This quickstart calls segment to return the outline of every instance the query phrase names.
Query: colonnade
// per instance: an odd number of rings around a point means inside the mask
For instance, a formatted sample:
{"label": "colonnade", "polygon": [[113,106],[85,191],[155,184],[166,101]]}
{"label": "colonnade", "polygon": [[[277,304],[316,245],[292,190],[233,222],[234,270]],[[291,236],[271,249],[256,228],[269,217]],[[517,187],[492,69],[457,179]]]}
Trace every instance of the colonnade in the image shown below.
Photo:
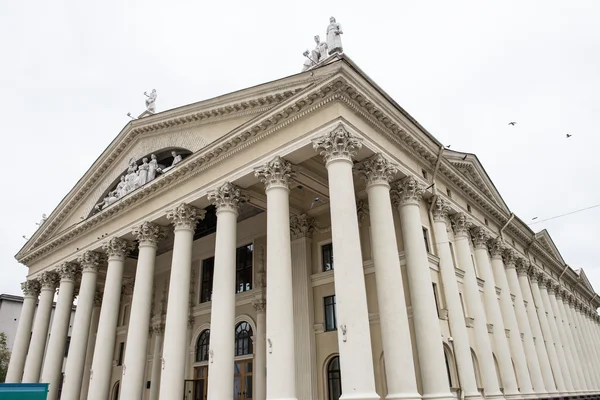
{"label": "colonnade", "polygon": [[[354,164],[363,141],[340,126],[313,141],[313,148],[323,156],[329,180],[332,243],[336,265],[334,275],[343,399],[377,400],[366,290],[357,217],[354,173],[366,180],[378,305],[388,393],[385,399],[453,399],[448,382],[442,335],[432,283],[428,254],[423,239],[421,208],[424,189],[412,175],[396,180],[399,168],[380,153]],[[496,398],[501,399],[567,397],[600,393],[600,327],[597,314],[527,259],[518,255],[482,226],[475,226],[467,213],[453,212],[448,201],[435,195],[431,209],[436,250],[462,395],[467,399]],[[103,245],[102,252],[86,251],[74,262],[67,262],[22,284],[25,299],[6,382],[49,382],[49,400],[56,399],[75,284],[81,274],[79,297],[61,399],[108,400],[125,257],[134,249],[133,243],[115,236]],[[294,297],[288,185],[295,173],[294,165],[278,156],[253,171],[264,184],[267,198],[267,273],[266,298],[255,304],[259,314],[255,392],[259,399],[288,400],[299,399],[295,376],[300,357],[295,342]],[[204,218],[204,211],[183,203],[166,213],[175,233],[166,320],[151,329],[155,336],[150,399],[182,399],[185,373],[193,237],[197,222]],[[239,205],[246,200],[241,189],[227,181],[207,194],[217,213],[217,219],[208,378],[208,400],[232,399],[234,354],[236,229]],[[144,385],[156,251],[168,228],[148,221],[132,229],[140,244],[121,386],[121,398],[142,399]],[[394,224],[394,206],[400,217],[409,293],[405,298]],[[101,307],[98,303],[97,283],[98,269],[107,264]],[[45,350],[53,298],[57,285],[59,293],[49,344]],[[477,388],[475,370],[482,371],[483,393]],[[415,343],[411,339],[408,309],[412,315]],[[461,293],[456,269],[464,271]],[[473,318],[472,329],[466,325],[467,318]],[[39,302],[34,322],[34,307],[39,295]],[[473,365],[473,349],[479,365]],[[453,240],[457,266],[450,244]],[[478,281],[483,279],[483,294]]]}

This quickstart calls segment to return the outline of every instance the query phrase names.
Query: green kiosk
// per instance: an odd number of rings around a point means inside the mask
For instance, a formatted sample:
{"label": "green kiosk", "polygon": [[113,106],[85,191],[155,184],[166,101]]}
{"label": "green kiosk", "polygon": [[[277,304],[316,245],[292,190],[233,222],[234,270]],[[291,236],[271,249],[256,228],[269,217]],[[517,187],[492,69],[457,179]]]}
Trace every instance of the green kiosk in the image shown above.
{"label": "green kiosk", "polygon": [[5,400],[47,400],[48,386],[50,384],[44,383],[9,383],[7,384],[0,384],[0,399]]}

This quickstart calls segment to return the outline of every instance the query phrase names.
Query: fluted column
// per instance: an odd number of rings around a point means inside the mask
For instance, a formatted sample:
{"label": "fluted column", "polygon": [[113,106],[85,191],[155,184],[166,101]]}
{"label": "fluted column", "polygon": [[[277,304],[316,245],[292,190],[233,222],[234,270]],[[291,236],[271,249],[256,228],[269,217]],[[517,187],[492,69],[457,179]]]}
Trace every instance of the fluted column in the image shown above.
{"label": "fluted column", "polygon": [[524,301],[527,305],[527,314],[532,334],[534,338],[534,342],[546,389],[550,396],[554,396],[558,394],[547,350],[544,342],[544,338],[542,334],[541,328],[531,290],[528,277],[528,273],[531,266],[528,260],[520,258],[517,261],[517,271],[519,283]]}
{"label": "fluted column", "polygon": [[88,340],[96,290],[96,284],[98,272],[102,258],[102,254],[92,251],[86,251],[77,259],[82,268],[82,275],[81,282],[71,337],[70,347],[65,369],[65,375],[61,399],[64,400],[77,400],[80,396]]}
{"label": "fluted column", "polygon": [[542,277],[541,274],[538,285],[539,287],[543,305],[546,313],[551,335],[557,355],[561,370],[566,392],[571,395],[575,395],[572,381],[570,375],[567,360],[564,353],[562,341],[560,337],[556,323],[555,316],[550,302],[550,298],[548,292],[548,285],[550,285],[550,291],[553,291],[552,287],[553,281],[548,277]]}
{"label": "fluted column", "polygon": [[600,373],[598,364],[599,360],[599,356],[596,350],[596,346],[592,337],[590,333],[588,321],[588,310],[585,305],[581,305],[579,311],[579,317],[580,317],[586,342],[590,356],[590,360],[592,365],[591,373],[591,377],[594,384],[594,390],[598,392],[598,374]]}
{"label": "fluted column", "polygon": [[311,283],[312,237],[315,229],[314,220],[305,214],[290,216],[290,226],[292,242],[292,271],[295,331],[296,385],[298,400],[317,399],[317,377],[316,344],[314,328],[314,317],[313,288]]}
{"label": "fluted column", "polygon": [[540,324],[542,335],[556,384],[557,390],[563,395],[567,393],[559,359],[558,358],[556,350],[550,329],[544,305],[539,288],[538,281],[541,277],[543,280],[543,274],[535,266],[531,266],[529,273],[530,286],[534,303],[533,304],[537,310],[538,319]]}
{"label": "fluted column", "polygon": [[151,374],[149,400],[158,400],[159,396],[160,380],[162,364],[161,362],[162,358],[162,351],[164,331],[165,327],[163,323],[159,323],[154,325],[152,329],[152,333],[154,334],[154,349],[153,353]]}
{"label": "fluted column", "polygon": [[585,392],[591,391],[592,387],[590,379],[587,356],[582,345],[579,333],[580,328],[574,316],[574,308],[573,310],[575,299],[571,294],[566,294],[563,298],[565,301],[565,313],[571,327],[570,332],[576,347],[582,373],[580,376],[580,382]]}
{"label": "fluted column", "polygon": [[452,258],[447,230],[451,228],[447,214],[449,209],[444,200],[438,197],[435,202],[433,209],[434,228],[438,255],[440,259],[439,266],[448,313],[449,326],[454,343],[454,353],[456,360],[461,389],[466,399],[478,399],[482,397],[478,390],[472,358],[468,334],[465,322],[465,317],[461,302],[454,264]]}
{"label": "fluted column", "polygon": [[586,306],[584,315],[585,317],[586,328],[592,349],[596,356],[594,359],[594,370],[596,374],[596,390],[600,390],[600,347],[599,349],[600,344],[597,339],[595,335],[593,322],[592,318],[594,314],[591,308]]}
{"label": "fluted column", "polygon": [[[532,380],[528,369],[523,346],[512,300],[502,257],[504,250],[502,239],[499,237],[489,241],[488,244],[491,256],[491,265],[493,270],[495,283],[500,289],[499,303],[501,313],[500,317],[508,334],[508,344],[510,348],[509,358],[512,355],[512,360],[522,398],[532,398],[536,397],[532,385]],[[496,336],[497,322],[494,322],[494,334]],[[506,334],[501,332],[504,336],[506,339]]]}
{"label": "fluted column", "polygon": [[99,322],[100,312],[102,300],[102,291],[96,291],[94,298],[94,307],[92,311],[89,334],[87,344],[84,369],[82,379],[79,400],[86,400],[88,397],[91,370]]}
{"label": "fluted column", "polygon": [[245,200],[239,188],[228,181],[218,188],[210,192],[208,197],[216,207],[217,218],[213,288],[211,315],[211,334],[209,347],[210,361],[208,372],[208,400],[217,400],[233,398],[233,385],[234,343],[235,315],[235,287],[237,220],[239,204]]}
{"label": "fluted column", "polygon": [[596,385],[594,367],[594,356],[590,349],[589,344],[581,316],[581,310],[582,304],[576,299],[573,309],[573,313],[578,329],[578,334],[582,349],[585,356],[585,360],[587,367],[586,369],[588,373],[585,378],[588,380],[588,389],[591,393],[596,391]]}
{"label": "fluted column", "polygon": [[113,238],[103,245],[103,249],[108,258],[108,264],[97,334],[90,376],[89,400],[105,400],[109,398],[113,355],[115,347],[117,325],[119,312],[125,257],[133,250],[134,246],[131,242],[120,238]]}
{"label": "fluted column", "polygon": [[495,344],[495,352],[504,392],[505,398],[509,399],[521,397],[518,387],[512,363],[504,325],[497,296],[496,287],[494,278],[489,261],[487,244],[489,237],[484,227],[475,227],[470,230],[475,250],[475,258],[480,276],[484,281],[484,307],[488,323],[492,324],[492,337]]}
{"label": "fluted column", "polygon": [[[185,361],[189,343],[186,339],[188,324],[192,253],[193,236],[198,220],[204,218],[205,211],[186,204],[181,204],[174,209],[167,212],[167,217],[174,226],[174,239],[170,278],[164,341],[163,348],[163,367],[159,392],[161,399],[183,399],[185,372]],[[215,263],[215,272],[221,267]],[[228,289],[233,290],[233,283]],[[215,252],[215,260],[219,253]],[[230,364],[231,371],[234,368]]]}
{"label": "fluted column", "polygon": [[333,249],[335,262],[339,267],[334,270],[336,300],[337,306],[338,338],[342,385],[342,399],[367,400],[379,399],[375,389],[375,383],[365,283],[357,215],[355,191],[352,173],[353,158],[362,146],[362,141],[348,132],[341,123],[332,132],[313,140],[313,148],[323,155],[328,174]]}
{"label": "fluted column", "polygon": [[549,292],[550,296],[551,305],[553,309],[554,313],[557,318],[557,324],[565,349],[565,354],[573,385],[576,393],[580,393],[585,390],[583,384],[582,386],[583,375],[577,351],[571,332],[571,327],[565,313],[564,306],[562,299],[564,294],[564,290],[560,288],[559,284],[555,284],[553,292]]}
{"label": "fluted column", "polygon": [[59,280],[58,275],[53,271],[47,271],[42,273],[39,279],[41,286],[41,292],[39,301],[35,315],[35,319],[23,375],[22,383],[38,383],[39,381],[46,344],[55,290]]}
{"label": "fluted column", "polygon": [[455,246],[459,265],[465,272],[463,280],[463,289],[467,306],[470,316],[474,319],[473,323],[476,352],[483,381],[484,391],[484,395],[486,399],[493,398],[503,398],[503,394],[500,390],[493,357],[492,348],[488,332],[486,317],[480,295],[477,279],[471,257],[471,253],[469,244],[470,236],[469,230],[471,225],[464,213],[459,213],[453,216],[453,224],[455,235]]}
{"label": "fluted column", "polygon": [[278,156],[264,165],[255,169],[255,175],[264,183],[267,197],[267,264],[269,269],[267,276],[267,327],[266,337],[270,342],[270,349],[267,355],[267,399],[296,399],[294,331],[294,315],[291,261],[290,225],[289,220],[289,180],[294,174],[292,164]]}
{"label": "fluted column", "polygon": [[[545,384],[540,361],[536,350],[531,328],[526,311],[522,292],[519,283],[515,264],[516,260],[514,251],[507,249],[503,254],[506,276],[510,291],[514,296],[514,303],[506,303],[506,308],[514,309],[518,331],[522,336],[522,345],[534,391],[540,397],[544,397],[548,396],[548,389]],[[511,329],[511,339],[513,337]],[[520,341],[521,337],[517,336]]]}
{"label": "fluted column", "polygon": [[7,373],[5,380],[6,383],[20,383],[23,375],[26,357],[29,345],[30,335],[32,328],[35,309],[38,297],[40,293],[40,283],[34,279],[30,279],[20,285],[23,292],[24,298],[17,329],[13,345]]}
{"label": "fluted column", "polygon": [[70,262],[66,262],[61,265],[57,271],[60,277],[60,283],[57,302],[54,314],[50,336],[48,343],[48,348],[42,372],[41,382],[49,384],[47,400],[52,400],[56,399],[59,385],[61,380],[62,368],[71,312],[73,305],[73,298],[75,286],[75,282],[79,273],[79,267],[76,263]]}
{"label": "fluted column", "polygon": [[[397,166],[386,159],[380,152],[356,165],[355,172],[365,180],[369,204],[372,240],[373,246],[372,250],[374,263],[381,333],[385,358],[385,369],[388,392],[386,399],[421,399],[417,386],[406,306],[393,217],[389,183],[398,172]],[[427,374],[421,375],[425,386],[430,386],[429,381],[439,379],[435,374],[436,370],[427,370]],[[437,356],[435,349],[428,356]]]}
{"label": "fluted column", "polygon": [[265,400],[267,391],[266,365],[266,300],[263,298],[258,298],[253,301],[254,308],[257,314],[255,338],[253,342],[254,344],[254,367],[253,371],[254,387],[254,400]]}
{"label": "fluted column", "polygon": [[150,324],[150,315],[152,303],[152,299],[157,243],[165,237],[165,229],[161,226],[147,221],[134,228],[132,233],[136,236],[139,243],[139,251],[128,327],[124,360],[122,371],[122,378],[120,392],[121,397],[125,399],[140,399],[143,395],[148,343],[148,331]]}

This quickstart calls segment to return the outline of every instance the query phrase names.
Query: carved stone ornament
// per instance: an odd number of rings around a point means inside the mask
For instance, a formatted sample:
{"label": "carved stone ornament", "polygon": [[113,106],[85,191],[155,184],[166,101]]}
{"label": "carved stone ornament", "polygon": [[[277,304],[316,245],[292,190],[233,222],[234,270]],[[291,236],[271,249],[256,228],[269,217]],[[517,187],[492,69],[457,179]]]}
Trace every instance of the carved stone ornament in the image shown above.
{"label": "carved stone ornament", "polygon": [[195,321],[195,317],[191,316],[188,316],[188,318],[187,325],[188,329],[192,329],[194,327]]}
{"label": "carved stone ornament", "polygon": [[97,289],[94,295],[94,307],[101,307],[103,298],[103,290]]}
{"label": "carved stone ornament", "polygon": [[274,159],[261,166],[254,169],[255,176],[261,180],[265,185],[266,190],[275,187],[279,187],[288,189],[290,179],[296,175],[292,164],[277,155]]}
{"label": "carved stone ornament", "polygon": [[388,186],[398,172],[397,165],[387,160],[381,153],[378,153],[354,165],[354,173],[367,182],[367,188],[372,185],[386,185]]}
{"label": "carved stone ornament", "polygon": [[60,277],[60,281],[75,281],[79,278],[80,269],[78,264],[74,262],[64,262],[57,270]]}
{"label": "carved stone ornament", "polygon": [[166,229],[162,226],[151,222],[145,221],[139,226],[133,228],[132,233],[136,236],[138,241],[139,241],[140,245],[145,245],[156,246],[158,242],[165,238],[166,234]]}
{"label": "carved stone ornament", "polygon": [[314,150],[319,152],[319,154],[323,156],[326,164],[336,160],[345,160],[352,161],[353,158],[362,147],[362,139],[355,136],[348,132],[343,124],[339,124],[335,129],[319,138],[312,139],[313,146]]}
{"label": "carved stone ornament", "polygon": [[123,258],[127,256],[135,247],[133,243],[125,239],[114,237],[107,242],[103,244],[103,249],[109,258],[112,257]]}
{"label": "carved stone ornament", "polygon": [[252,304],[256,312],[265,312],[266,310],[266,300],[264,299],[255,299]]}
{"label": "carved stone ornament", "polygon": [[555,295],[556,291],[557,291],[558,285],[554,280],[548,277],[546,281],[546,285],[547,289],[549,295]]}
{"label": "carved stone ornament", "polygon": [[160,336],[164,335],[165,329],[165,324],[163,323],[156,323],[152,328],[152,332],[156,335],[160,335]]}
{"label": "carved stone ornament", "polygon": [[523,258],[518,258],[516,261],[516,270],[518,275],[521,276],[527,276],[531,266],[529,261]]}
{"label": "carved stone ornament", "polygon": [[546,290],[547,288],[547,279],[548,279],[544,273],[540,271],[538,271],[538,283],[540,290]]}
{"label": "carved stone ornament", "polygon": [[557,301],[562,301],[563,291],[563,290],[560,286],[560,284],[556,283],[555,286],[554,291]]}
{"label": "carved stone ornament", "polygon": [[166,216],[174,226],[176,230],[177,229],[184,229],[195,230],[198,221],[203,219],[206,211],[189,205],[184,203],[182,203],[172,210],[168,211]]}
{"label": "carved stone ornament", "polygon": [[469,233],[469,229],[471,228],[472,224],[465,213],[456,213],[451,219],[455,237],[468,237]]}
{"label": "carved stone ornament", "polygon": [[366,200],[357,200],[356,204],[357,210],[357,217],[359,225],[360,227],[362,222],[369,214],[369,206]]}
{"label": "carved stone ornament", "polygon": [[487,249],[487,242],[489,238],[486,230],[483,227],[477,226],[472,228],[471,228],[470,232],[475,249]]}
{"label": "carved stone ornament", "polygon": [[516,255],[514,251],[514,250],[506,248],[505,248],[502,255],[504,263],[506,269],[515,268],[516,259]]}
{"label": "carved stone ornament", "polygon": [[80,254],[77,261],[81,266],[83,272],[92,272],[97,273],[101,264],[103,263],[103,254],[95,251],[85,251],[84,253]]}
{"label": "carved stone ornament", "polygon": [[419,205],[423,194],[424,190],[418,182],[413,176],[408,176],[393,183],[391,192],[392,200],[397,207],[402,205],[413,204]]}
{"label": "carved stone ornament", "polygon": [[490,238],[487,243],[488,248],[490,252],[492,259],[502,259],[502,255],[504,250],[503,240],[499,237],[495,237],[497,238]]}
{"label": "carved stone ornament", "polygon": [[538,281],[540,277],[539,271],[538,271],[537,267],[536,267],[530,263],[530,267],[528,271],[528,274],[531,282],[534,283],[538,283]]}
{"label": "carved stone ornament", "polygon": [[242,193],[240,188],[230,182],[225,182],[223,185],[209,192],[207,196],[210,201],[216,206],[217,212],[222,211],[232,211],[237,213],[240,204],[246,201],[245,197]]}
{"label": "carved stone ornament", "polygon": [[314,219],[310,217],[306,214],[296,215],[295,214],[290,217],[290,231],[292,240],[293,240],[305,237],[308,238],[312,238],[315,230],[315,223]]}
{"label": "carved stone ornament", "polygon": [[41,285],[41,290],[50,290],[54,291],[56,288],[59,282],[59,278],[58,274],[54,271],[45,271],[47,272],[43,272],[39,278],[39,281]]}
{"label": "carved stone ornament", "polygon": [[434,221],[439,222],[443,222],[447,223],[448,219],[448,212],[450,211],[450,207],[448,206],[448,202],[442,198],[438,196],[433,203],[432,213]]}
{"label": "carved stone ornament", "polygon": [[33,297],[37,298],[39,296],[41,288],[40,282],[34,279],[30,279],[25,282],[21,283],[21,288],[25,297]]}

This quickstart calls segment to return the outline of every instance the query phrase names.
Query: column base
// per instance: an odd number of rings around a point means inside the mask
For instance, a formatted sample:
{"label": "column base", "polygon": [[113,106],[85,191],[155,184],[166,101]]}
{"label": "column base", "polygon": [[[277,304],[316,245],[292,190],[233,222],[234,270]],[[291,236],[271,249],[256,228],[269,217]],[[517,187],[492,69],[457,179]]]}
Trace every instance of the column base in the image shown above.
{"label": "column base", "polygon": [[484,398],[480,392],[474,392],[472,393],[464,393],[464,399],[467,400],[480,400]]}
{"label": "column base", "polygon": [[[530,393],[521,393],[521,398],[524,399],[536,399],[541,397],[533,392]],[[544,396],[545,397],[546,397],[545,393]]]}
{"label": "column base", "polygon": [[[519,392],[514,392],[516,393],[504,393],[504,398],[507,400],[517,400],[527,398]],[[486,396],[486,400],[488,397],[490,396]]]}
{"label": "column base", "polygon": [[418,393],[392,393],[394,394],[389,394],[384,398],[387,400],[421,400],[422,398],[420,394]]}
{"label": "column base", "polygon": [[456,400],[456,398],[449,392],[445,393],[429,394],[427,394],[420,397],[424,400]]}
{"label": "column base", "polygon": [[[375,393],[358,393],[354,394],[343,394],[340,396],[340,400],[380,400],[381,398],[380,396]],[[288,399],[291,400],[297,400],[295,399]]]}
{"label": "column base", "polygon": [[484,390],[484,396],[486,400],[504,400],[505,398],[503,393],[502,392],[498,392],[487,394],[486,394]]}

